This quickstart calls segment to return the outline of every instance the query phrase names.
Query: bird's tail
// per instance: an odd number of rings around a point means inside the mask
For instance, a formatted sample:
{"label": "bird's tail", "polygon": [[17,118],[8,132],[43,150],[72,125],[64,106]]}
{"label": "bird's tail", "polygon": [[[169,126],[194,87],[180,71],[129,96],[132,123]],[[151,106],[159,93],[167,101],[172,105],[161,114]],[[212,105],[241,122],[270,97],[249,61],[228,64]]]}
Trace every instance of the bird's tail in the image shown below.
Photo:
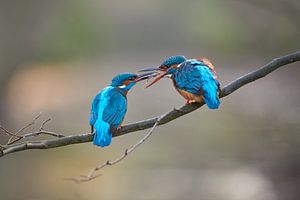
{"label": "bird's tail", "polygon": [[201,66],[201,80],[202,84],[203,96],[205,102],[210,109],[215,109],[219,108],[220,102],[218,94],[219,90],[219,83],[214,77],[213,73],[207,67]]}
{"label": "bird's tail", "polygon": [[111,132],[110,131],[110,124],[107,123],[103,121],[97,121],[94,126],[95,130],[95,132],[93,142],[94,145],[102,147],[109,146],[111,142],[112,136]]}

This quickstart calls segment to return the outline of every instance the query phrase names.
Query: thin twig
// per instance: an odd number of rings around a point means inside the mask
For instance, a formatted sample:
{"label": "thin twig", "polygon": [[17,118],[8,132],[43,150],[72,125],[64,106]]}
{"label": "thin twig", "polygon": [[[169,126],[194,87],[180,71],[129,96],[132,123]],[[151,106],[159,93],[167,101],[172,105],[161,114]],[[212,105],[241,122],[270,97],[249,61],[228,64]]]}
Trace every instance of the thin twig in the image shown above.
{"label": "thin twig", "polygon": [[32,121],[24,126],[20,129],[14,134],[12,134],[12,135],[9,139],[7,143],[7,145],[13,144],[14,143],[20,140],[21,138],[22,140],[22,136],[19,136],[20,133],[30,127],[34,125],[37,119],[40,118],[40,117],[42,113],[40,112]]}
{"label": "thin twig", "polygon": [[26,129],[34,125],[36,121],[40,118],[42,113],[40,112],[32,121],[23,127],[19,130],[17,131],[16,135],[20,133]]}
{"label": "thin twig", "polygon": [[[220,93],[220,99],[232,93],[240,88],[245,85],[249,84],[249,83],[264,77],[280,67],[299,61],[300,61],[300,51],[299,51],[277,58],[260,68],[243,76],[240,77],[228,84],[223,87]],[[33,142],[28,142],[12,145],[10,145],[7,149],[3,150],[3,152],[0,157],[8,154],[31,149],[46,149],[59,147],[69,145],[83,143],[92,141],[93,135],[89,133],[87,134],[80,134],[58,138],[52,139]],[[204,105],[203,103],[201,104],[197,104],[185,105],[177,109],[173,109],[165,114],[164,116],[157,125],[157,126],[165,124],[189,113],[199,108]],[[116,132],[113,136],[114,137],[150,128],[157,122],[158,117],[153,117],[155,118],[148,119],[130,124],[123,126],[120,130]]]}
{"label": "thin twig", "polygon": [[68,180],[76,182],[74,183],[86,182],[90,181],[102,175],[100,174],[96,174],[96,172],[108,166],[110,166],[114,165],[118,163],[124,159],[131,153],[134,151],[141,145],[153,134],[154,130],[157,126],[160,121],[163,117],[165,115],[163,115],[158,118],[153,126],[149,132],[137,143],[131,146],[130,148],[126,149],[124,153],[118,158],[112,161],[107,160],[107,161],[98,165],[89,172],[88,175],[83,175],[79,177],[81,178],[65,178],[65,180]]}
{"label": "thin twig", "polygon": [[0,129],[8,136],[10,136],[14,134],[12,133],[2,126],[0,124]]}
{"label": "thin twig", "polygon": [[[41,113],[35,117],[32,121],[24,126],[15,133],[12,133],[2,126],[0,126],[0,130],[2,130],[6,135],[10,136],[10,137],[6,145],[6,147],[11,146],[13,144],[25,138],[34,137],[41,135],[47,135],[60,138],[64,137],[64,135],[48,131],[45,131],[44,128],[45,124],[51,120],[51,118],[49,118],[43,121],[40,126],[39,131],[31,132],[29,133],[19,134],[28,128],[34,125],[37,119],[40,118],[41,114]],[[4,148],[6,149],[8,148]]]}
{"label": "thin twig", "polygon": [[40,132],[44,130],[44,128],[45,124],[49,122],[50,120],[51,122],[51,118],[49,118],[45,120],[41,125],[39,130]]}

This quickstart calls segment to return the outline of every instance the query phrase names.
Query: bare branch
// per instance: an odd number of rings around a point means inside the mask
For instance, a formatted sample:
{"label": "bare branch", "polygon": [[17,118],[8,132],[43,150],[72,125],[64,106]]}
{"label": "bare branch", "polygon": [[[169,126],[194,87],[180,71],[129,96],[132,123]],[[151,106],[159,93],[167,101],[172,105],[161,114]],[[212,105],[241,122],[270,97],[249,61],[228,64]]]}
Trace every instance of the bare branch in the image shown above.
{"label": "bare branch", "polygon": [[[228,84],[223,87],[220,93],[220,99],[232,93],[247,84],[264,77],[275,70],[281,67],[294,62],[300,61],[300,51],[298,51],[275,59],[271,61],[271,62],[260,68],[241,77],[240,77]],[[30,149],[46,149],[59,147],[68,145],[75,144],[83,143],[92,141],[94,135],[90,134],[81,134],[77,135],[67,136],[60,138],[52,139],[33,142],[28,142],[17,144],[11,145],[5,149],[0,152],[0,157],[12,153],[22,151]],[[174,109],[164,114],[157,124],[157,126],[162,125],[180,117],[189,113],[199,108],[205,104],[200,102],[199,104],[195,104],[185,105],[177,109]],[[113,135],[114,137],[123,135],[128,133],[146,129],[153,127],[159,118],[158,116],[153,118],[137,122],[123,126],[120,130]]]}
{"label": "bare branch", "polygon": [[96,174],[96,172],[108,166],[112,166],[118,163],[128,156],[131,153],[135,150],[141,145],[152,135],[154,130],[157,126],[160,121],[163,117],[165,115],[163,115],[158,118],[153,126],[149,132],[137,143],[133,145],[129,148],[125,150],[124,154],[123,154],[118,158],[112,161],[107,160],[107,161],[98,165],[89,172],[88,175],[83,175],[79,178],[67,178],[64,180],[70,180],[75,182],[76,183],[85,182],[90,181],[102,175],[100,174]]}
{"label": "bare branch", "polygon": [[44,134],[42,135],[47,135],[60,138],[65,136],[60,134],[44,130],[44,125],[52,119],[50,118],[49,118],[42,122],[41,127],[40,125],[39,131],[32,132],[23,134],[19,134],[28,128],[34,125],[37,119],[40,118],[41,114],[41,113],[35,117],[32,121],[24,126],[15,133],[13,133],[9,131],[2,126],[0,126],[0,130],[2,130],[7,136],[11,136],[10,137],[5,147],[2,145],[1,144],[0,148],[4,149],[7,149],[7,147],[12,147],[12,143],[13,144],[22,139],[28,138],[30,137],[34,137]]}
{"label": "bare branch", "polygon": [[28,134],[24,134],[22,137],[22,139],[25,138],[33,137],[43,134],[43,135],[47,135],[60,138],[65,137],[65,136],[60,134],[48,131],[41,130],[41,131],[29,133]]}

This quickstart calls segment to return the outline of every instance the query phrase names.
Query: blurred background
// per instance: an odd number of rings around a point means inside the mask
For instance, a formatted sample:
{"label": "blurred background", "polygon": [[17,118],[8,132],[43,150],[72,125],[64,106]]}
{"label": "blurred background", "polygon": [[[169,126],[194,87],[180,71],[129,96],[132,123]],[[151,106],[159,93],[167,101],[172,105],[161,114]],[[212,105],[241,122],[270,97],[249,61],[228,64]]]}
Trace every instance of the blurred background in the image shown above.
{"label": "blurred background", "polygon": [[[86,133],[90,130],[88,124],[90,104],[95,94],[109,83],[113,76],[121,72],[135,72],[143,67],[158,66],[166,57],[181,53],[187,57],[205,56],[212,60],[216,67],[220,81],[224,85],[241,75],[258,68],[274,58],[300,49],[300,2],[296,0],[259,1],[233,0],[189,0],[185,1],[173,0],[118,1],[102,0],[45,1],[40,0],[14,1],[0,0],[0,124],[12,131],[16,131],[39,113],[44,112],[41,120],[51,117],[52,121],[46,125],[47,130],[70,135]],[[143,199],[271,200],[295,200],[300,198],[300,92],[299,87],[300,63],[295,63],[280,69],[268,76],[244,87],[223,99],[220,110],[212,111],[204,107],[190,114],[156,129],[155,134],[143,145],[118,165],[102,170],[102,177],[88,183],[78,185],[62,179],[86,174],[94,165],[119,156],[128,146],[137,142],[147,131],[142,131],[115,138],[111,146],[104,149],[96,148],[90,143],[81,144],[46,150],[25,151],[0,158],[0,199],[106,199],[110,200]],[[128,94],[129,102],[125,123],[137,121],[156,116],[185,103],[184,99],[177,94],[170,81],[166,79],[145,91],[143,83],[137,86]],[[0,133],[0,143],[4,144],[8,138]]]}

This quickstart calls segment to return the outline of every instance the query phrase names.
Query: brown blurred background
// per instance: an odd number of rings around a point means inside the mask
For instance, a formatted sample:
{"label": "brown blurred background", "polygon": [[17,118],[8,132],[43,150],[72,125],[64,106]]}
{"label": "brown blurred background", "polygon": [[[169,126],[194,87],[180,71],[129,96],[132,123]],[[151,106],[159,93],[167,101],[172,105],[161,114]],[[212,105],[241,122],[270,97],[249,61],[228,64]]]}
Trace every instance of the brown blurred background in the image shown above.
{"label": "brown blurred background", "polygon": [[[259,1],[233,0],[193,0],[183,1],[175,0],[119,1],[99,0],[47,1],[37,0],[17,1],[1,0],[0,5],[0,124],[13,131],[17,130],[39,113],[43,111],[43,118],[52,117],[52,122],[45,127],[49,130],[69,135],[89,132],[88,124],[90,104],[95,94],[110,82],[111,77],[123,71],[134,72],[143,67],[149,67],[160,64],[166,57],[176,54],[183,54],[188,57],[203,56],[210,58],[216,66],[221,83],[226,84],[235,78],[259,67],[274,58],[300,49],[300,2],[296,0]],[[110,147],[103,149],[97,148],[88,143],[47,150],[36,150],[11,154],[0,159],[0,198],[4,200],[17,199],[106,199],[111,200],[140,199],[271,200],[300,200],[300,93],[299,86],[300,64],[296,63],[282,68],[261,80],[248,85],[222,100],[222,106],[218,111],[212,111],[204,107],[188,115],[156,129],[153,137],[117,166],[104,169],[102,177],[91,182],[78,185],[63,180],[63,178],[87,173],[90,168],[97,164],[118,156],[130,145],[137,142],[147,131],[142,131],[116,138]],[[143,84],[137,86],[129,94],[129,105],[125,123],[136,121],[159,115],[186,102],[176,93],[169,80],[164,80],[146,91]],[[1,145],[8,139],[1,134],[0,139]]]}

